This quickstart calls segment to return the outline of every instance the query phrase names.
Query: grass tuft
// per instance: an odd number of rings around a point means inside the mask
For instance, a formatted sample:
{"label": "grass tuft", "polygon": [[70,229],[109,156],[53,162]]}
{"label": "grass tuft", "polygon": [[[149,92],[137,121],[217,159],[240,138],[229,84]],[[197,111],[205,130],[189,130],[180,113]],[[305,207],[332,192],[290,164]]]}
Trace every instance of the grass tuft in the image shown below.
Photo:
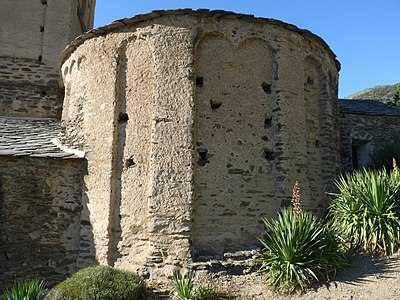
{"label": "grass tuft", "polygon": [[172,299],[177,300],[212,300],[227,299],[231,299],[231,297],[227,298],[228,296],[218,290],[215,286],[199,284],[199,282],[195,288],[194,281],[195,273],[192,271],[187,272],[186,274],[182,274],[180,271],[176,271],[173,276],[174,286],[174,291],[172,295]]}
{"label": "grass tuft", "polygon": [[37,279],[33,279],[29,281],[25,281],[15,284],[10,290],[6,290],[4,294],[4,300],[36,300],[41,299],[45,290],[45,283]]}

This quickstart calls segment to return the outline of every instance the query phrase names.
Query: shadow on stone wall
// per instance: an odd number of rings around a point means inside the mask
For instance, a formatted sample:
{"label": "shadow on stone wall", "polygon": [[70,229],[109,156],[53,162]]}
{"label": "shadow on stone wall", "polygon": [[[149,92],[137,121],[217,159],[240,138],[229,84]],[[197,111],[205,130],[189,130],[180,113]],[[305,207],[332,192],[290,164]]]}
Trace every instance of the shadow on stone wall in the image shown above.
{"label": "shadow on stone wall", "polygon": [[[80,211],[85,208],[86,204],[81,202],[84,161],[80,159],[61,160],[42,158],[26,158],[1,157],[0,163],[0,290],[18,281],[33,278],[44,279],[50,287],[77,271],[77,261],[80,249],[83,249],[83,241],[79,239],[81,224]],[[87,243],[93,248],[93,235],[91,231],[86,238]],[[91,264],[96,263],[94,254]]]}
{"label": "shadow on stone wall", "polygon": [[[87,193],[87,189],[86,185],[82,182],[82,210],[80,215],[79,252],[76,268],[76,270],[99,264],[96,258],[96,252],[94,244],[94,240],[93,227],[91,221],[89,208],[88,207],[89,203],[89,199]],[[87,173],[87,161],[85,161],[85,173]]]}

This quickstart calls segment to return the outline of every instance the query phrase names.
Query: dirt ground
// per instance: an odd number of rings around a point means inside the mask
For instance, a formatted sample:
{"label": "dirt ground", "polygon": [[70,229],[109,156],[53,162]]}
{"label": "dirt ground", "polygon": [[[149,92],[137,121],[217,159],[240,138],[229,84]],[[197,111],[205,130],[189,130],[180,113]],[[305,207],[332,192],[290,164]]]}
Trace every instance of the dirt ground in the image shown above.
{"label": "dirt ground", "polygon": [[[277,294],[272,291],[265,285],[263,276],[256,273],[238,276],[216,276],[206,277],[205,282],[211,283],[219,289],[232,295],[236,295],[236,299],[245,300],[289,300],[287,299],[299,300],[400,300],[400,252],[389,257],[380,257],[376,255],[366,254],[361,254],[353,255],[350,259],[351,266],[338,273],[336,277],[329,282],[314,284],[308,291],[303,294],[281,295]],[[155,294],[153,299],[169,299],[168,293],[165,289],[164,292]]]}
{"label": "dirt ground", "polygon": [[243,276],[222,276],[215,280],[217,286],[225,290],[241,295],[243,300],[260,300],[269,299],[284,300],[288,299],[301,300],[309,300],[314,299],[323,300],[328,299],[332,300],[341,299],[364,300],[400,300],[400,252],[390,257],[381,257],[365,254],[351,256],[351,266],[339,273],[332,282],[318,284],[314,285],[305,293],[301,295],[296,294],[287,296],[279,295],[271,291],[264,285],[262,276],[254,274]]}

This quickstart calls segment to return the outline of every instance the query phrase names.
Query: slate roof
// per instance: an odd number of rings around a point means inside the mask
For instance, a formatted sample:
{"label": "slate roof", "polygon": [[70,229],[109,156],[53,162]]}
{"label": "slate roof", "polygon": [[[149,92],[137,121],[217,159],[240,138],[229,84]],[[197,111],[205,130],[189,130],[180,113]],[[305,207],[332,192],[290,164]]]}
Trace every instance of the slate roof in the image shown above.
{"label": "slate roof", "polygon": [[400,109],[390,105],[385,104],[377,100],[348,99],[339,99],[339,110],[341,113],[356,114],[370,115],[391,116],[400,116]]}
{"label": "slate roof", "polygon": [[0,156],[25,156],[34,157],[57,158],[77,158],[73,153],[68,153],[62,150],[51,141],[56,138],[61,129],[59,120],[52,119],[15,118],[9,117],[0,117]]}

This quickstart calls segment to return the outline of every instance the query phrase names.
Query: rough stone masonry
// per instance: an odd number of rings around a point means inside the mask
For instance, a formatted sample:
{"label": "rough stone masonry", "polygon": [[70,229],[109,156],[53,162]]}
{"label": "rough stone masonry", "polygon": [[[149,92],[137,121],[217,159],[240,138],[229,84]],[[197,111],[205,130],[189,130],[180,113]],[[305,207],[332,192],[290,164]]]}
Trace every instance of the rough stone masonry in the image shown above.
{"label": "rough stone masonry", "polygon": [[161,276],[175,267],[212,258],[221,258],[225,252],[253,249],[263,231],[262,218],[275,218],[277,209],[290,203],[291,192],[295,179],[300,181],[304,208],[323,215],[327,206],[326,192],[332,189],[332,180],[339,172],[339,140],[337,91],[339,63],[324,41],[310,32],[279,21],[219,11],[176,10],[155,12],[117,21],[79,37],[63,52],[61,72],[66,90],[62,118],[63,131],[59,138],[63,145],[86,152],[87,173],[84,177],[83,202],[86,206],[81,231],[91,232],[94,248],[94,263],[108,264],[129,269],[146,269],[153,276]]}
{"label": "rough stone masonry", "polygon": [[90,247],[86,247],[87,235],[81,235],[82,193],[82,183],[86,164],[83,158],[60,148],[58,144],[53,142],[60,131],[60,121],[64,90],[60,84],[59,66],[57,61],[60,53],[71,40],[93,26],[95,0],[71,0],[67,1],[49,0],[2,0],[0,12],[0,294],[5,287],[10,288],[15,282],[36,277],[44,280],[51,286],[77,271],[77,261],[91,256],[93,252]]}

